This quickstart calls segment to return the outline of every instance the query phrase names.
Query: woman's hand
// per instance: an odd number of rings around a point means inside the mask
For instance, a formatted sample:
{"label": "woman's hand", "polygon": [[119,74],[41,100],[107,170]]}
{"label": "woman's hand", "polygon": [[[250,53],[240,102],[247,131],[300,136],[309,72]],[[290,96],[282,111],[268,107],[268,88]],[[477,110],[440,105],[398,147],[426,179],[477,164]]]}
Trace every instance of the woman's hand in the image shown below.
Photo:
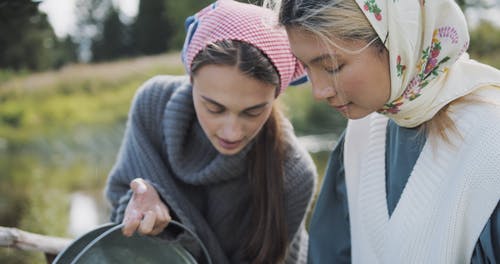
{"label": "woman's hand", "polygon": [[130,184],[133,194],[126,208],[123,222],[124,226],[122,231],[125,236],[132,236],[135,231],[143,235],[156,235],[162,232],[171,220],[171,217],[167,206],[163,203],[154,187],[141,178],[135,178]]}

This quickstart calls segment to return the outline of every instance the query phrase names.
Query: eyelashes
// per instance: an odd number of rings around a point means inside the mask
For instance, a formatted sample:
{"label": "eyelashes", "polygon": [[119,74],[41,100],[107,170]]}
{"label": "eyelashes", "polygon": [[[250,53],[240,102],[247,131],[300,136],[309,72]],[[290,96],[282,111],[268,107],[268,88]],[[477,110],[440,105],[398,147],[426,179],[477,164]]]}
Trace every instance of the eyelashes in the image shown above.
{"label": "eyelashes", "polygon": [[[336,74],[341,71],[344,66],[344,64],[340,64],[337,68],[333,68],[328,66],[322,66],[322,69],[329,74]],[[303,66],[307,73],[310,74],[310,70],[312,70],[306,64],[302,63]]]}
{"label": "eyelashes", "polygon": [[333,68],[325,67],[324,69],[327,73],[331,74],[335,74],[341,71],[344,65],[345,64],[343,64],[339,65],[337,68],[331,69]]}
{"label": "eyelashes", "polygon": [[208,112],[214,114],[219,114],[224,112],[226,110],[222,107],[221,107],[213,105],[206,105],[205,107]]}
{"label": "eyelashes", "polygon": [[[206,105],[205,107],[208,112],[215,115],[222,114],[227,110],[223,107],[218,106],[214,105]],[[258,109],[254,109],[242,112],[241,115],[249,117],[258,117],[264,110],[260,108]]]}

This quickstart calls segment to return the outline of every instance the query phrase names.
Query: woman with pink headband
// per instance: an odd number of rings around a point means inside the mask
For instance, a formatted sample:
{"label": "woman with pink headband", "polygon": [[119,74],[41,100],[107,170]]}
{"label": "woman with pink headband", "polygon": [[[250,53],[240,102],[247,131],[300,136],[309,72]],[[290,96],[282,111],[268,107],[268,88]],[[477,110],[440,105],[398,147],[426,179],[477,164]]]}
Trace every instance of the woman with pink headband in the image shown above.
{"label": "woman with pink headband", "polygon": [[304,218],[310,204],[315,184],[316,168],[307,151],[300,147],[289,122],[281,114],[274,101],[288,85],[304,76],[304,70],[291,53],[285,29],[276,28],[272,12],[262,7],[228,0],[221,0],[205,8],[186,21],[187,34],[181,57],[189,76],[158,76],[145,83],[135,96],[118,158],[109,176],[106,194],[112,206],[112,221],[124,223],[123,233],[128,236],[135,232],[177,240],[189,250],[200,262],[203,258],[200,249],[190,235],[171,228],[164,229],[172,218],[179,221],[196,233],[207,247],[213,263],[305,263],[308,239],[304,227]]}
{"label": "woman with pink headband", "polygon": [[349,119],[345,132],[332,152],[329,164],[311,221],[309,249],[309,263],[500,263],[500,85],[500,71],[490,66],[471,60],[466,52],[469,42],[468,26],[461,10],[454,0],[282,0],[279,15],[279,22],[286,27],[293,53],[304,63],[312,83],[313,94]]}

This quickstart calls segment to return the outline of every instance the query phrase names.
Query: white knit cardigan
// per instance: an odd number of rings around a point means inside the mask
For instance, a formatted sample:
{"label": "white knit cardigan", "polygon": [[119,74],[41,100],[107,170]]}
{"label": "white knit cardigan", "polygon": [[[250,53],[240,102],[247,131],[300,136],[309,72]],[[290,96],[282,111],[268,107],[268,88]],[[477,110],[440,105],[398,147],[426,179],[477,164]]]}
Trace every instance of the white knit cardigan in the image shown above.
{"label": "white knit cardigan", "polygon": [[500,89],[491,89],[477,93],[485,100],[491,100],[497,103],[462,104],[450,108],[454,120],[460,134],[450,137],[452,145],[432,137],[428,139],[413,169],[399,201],[390,218],[388,214],[385,181],[385,146],[387,118],[377,113],[372,114],[362,119],[349,121],[346,133],[344,155],[351,231],[352,251],[352,263],[469,263],[477,240],[483,228],[500,199]]}

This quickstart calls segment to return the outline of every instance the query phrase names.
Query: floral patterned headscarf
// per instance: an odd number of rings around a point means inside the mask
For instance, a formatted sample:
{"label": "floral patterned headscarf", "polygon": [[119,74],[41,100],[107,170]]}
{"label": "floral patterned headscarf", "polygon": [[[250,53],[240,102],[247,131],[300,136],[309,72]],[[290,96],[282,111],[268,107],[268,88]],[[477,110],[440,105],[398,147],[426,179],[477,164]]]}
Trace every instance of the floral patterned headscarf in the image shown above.
{"label": "floral patterned headscarf", "polygon": [[486,65],[470,60],[466,52],[469,42],[469,36],[468,29],[464,15],[456,3],[452,0],[355,0],[366,16],[389,51],[390,56],[391,92],[390,99],[379,112],[386,115],[399,125],[405,127],[415,127],[430,119],[444,106],[453,100],[473,92],[477,89],[489,85],[495,85],[500,86],[500,71]]}

